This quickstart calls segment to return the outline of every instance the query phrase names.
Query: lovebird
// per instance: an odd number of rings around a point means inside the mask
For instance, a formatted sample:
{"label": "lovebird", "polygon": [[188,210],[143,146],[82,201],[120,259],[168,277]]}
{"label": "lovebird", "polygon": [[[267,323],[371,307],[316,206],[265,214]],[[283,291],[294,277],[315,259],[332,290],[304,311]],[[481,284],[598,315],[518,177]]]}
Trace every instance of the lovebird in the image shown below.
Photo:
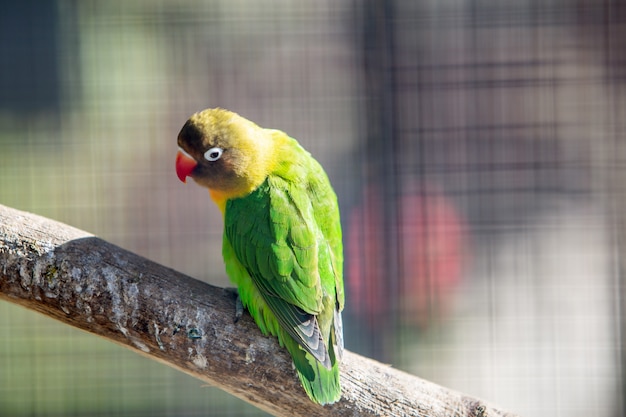
{"label": "lovebird", "polygon": [[323,168],[297,141],[281,131],[263,128],[231,111],[215,108],[194,113],[183,126],[178,136],[179,150],[176,157],[176,174],[183,183],[189,176],[198,184],[208,189],[211,198],[222,212],[224,221],[222,252],[227,275],[236,286],[239,300],[253,318],[263,334],[276,336],[279,342],[290,354],[303,387],[311,400],[321,405],[334,403],[340,399],[339,365],[343,351],[343,336],[341,312],[344,306],[342,233],[337,198]]}

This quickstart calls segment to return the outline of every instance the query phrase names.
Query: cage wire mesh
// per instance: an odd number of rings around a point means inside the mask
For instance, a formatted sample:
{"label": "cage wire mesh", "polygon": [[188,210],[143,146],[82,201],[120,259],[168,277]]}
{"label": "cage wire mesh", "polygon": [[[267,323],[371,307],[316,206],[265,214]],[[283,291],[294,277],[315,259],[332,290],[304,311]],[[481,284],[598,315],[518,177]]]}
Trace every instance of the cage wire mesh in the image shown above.
{"label": "cage wire mesh", "polygon": [[[622,344],[624,197],[623,185],[625,117],[626,11],[621,1],[435,1],[417,2],[179,1],[38,2],[29,0],[4,3],[0,19],[0,203],[67,222],[151,259],[217,285],[228,285],[220,258],[222,219],[203,189],[179,184],[172,170],[177,134],[189,114],[216,105],[231,109],[265,127],[279,128],[299,140],[325,167],[338,193],[344,231],[346,306],[344,322],[346,347],[461,392],[477,396],[524,416],[615,416],[623,414]],[[136,416],[263,415],[261,411],[193,379],[113,345],[2,301],[0,305],[0,415],[27,416],[112,415]]]}

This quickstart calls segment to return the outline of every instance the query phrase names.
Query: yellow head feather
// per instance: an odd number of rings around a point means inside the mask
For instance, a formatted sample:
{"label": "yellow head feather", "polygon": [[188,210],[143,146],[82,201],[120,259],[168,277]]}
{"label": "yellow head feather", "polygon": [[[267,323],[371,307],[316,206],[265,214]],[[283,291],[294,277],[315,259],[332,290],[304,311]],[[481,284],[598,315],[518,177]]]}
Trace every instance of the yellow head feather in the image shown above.
{"label": "yellow head feather", "polygon": [[[276,135],[270,130],[264,129],[235,113],[219,108],[205,110],[195,114],[186,122],[178,136],[178,145],[199,163],[190,176],[199,184],[209,188],[211,197],[223,211],[227,200],[247,195],[261,185],[275,166],[276,157]],[[207,160],[204,153],[213,149],[219,149],[222,155],[216,160]]]}

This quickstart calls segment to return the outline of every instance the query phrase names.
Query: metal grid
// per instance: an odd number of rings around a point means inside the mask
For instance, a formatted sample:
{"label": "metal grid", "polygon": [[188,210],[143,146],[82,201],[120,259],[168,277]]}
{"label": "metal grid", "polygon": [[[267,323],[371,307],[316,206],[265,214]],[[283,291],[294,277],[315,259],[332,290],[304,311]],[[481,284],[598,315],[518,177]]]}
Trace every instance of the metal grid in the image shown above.
{"label": "metal grid", "polygon": [[[220,258],[221,218],[201,188],[178,184],[172,169],[176,133],[189,114],[206,107],[227,107],[265,127],[280,128],[299,140],[326,168],[339,196],[344,232],[348,305],[344,316],[347,347],[444,385],[476,395],[523,415],[611,416],[623,414],[622,349],[623,271],[623,162],[626,14],[619,1],[481,2],[298,2],[192,1],[88,2],[59,1],[47,8],[32,0],[6,6],[0,18],[0,202],[67,222],[152,259],[217,285],[228,285]],[[85,415],[168,416],[264,414],[220,392],[117,347],[8,304],[0,303],[0,415],[29,416]]]}

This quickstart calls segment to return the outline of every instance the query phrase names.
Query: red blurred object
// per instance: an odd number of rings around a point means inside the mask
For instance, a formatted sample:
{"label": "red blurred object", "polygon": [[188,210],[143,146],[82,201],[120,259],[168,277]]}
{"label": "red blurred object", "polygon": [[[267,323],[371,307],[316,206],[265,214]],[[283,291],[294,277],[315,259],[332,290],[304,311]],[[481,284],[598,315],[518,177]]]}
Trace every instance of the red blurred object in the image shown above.
{"label": "red blurred object", "polygon": [[[461,280],[465,253],[465,224],[455,206],[443,193],[430,186],[424,188],[425,192],[407,192],[398,197],[396,223],[392,230],[383,230],[389,223],[383,218],[385,200],[377,187],[371,186],[365,191],[362,203],[353,210],[350,216],[346,255],[347,259],[347,281],[350,292],[350,309],[373,326],[382,325],[381,320],[387,321],[390,316],[398,313],[403,322],[421,327],[427,326],[433,319],[439,318],[449,310],[455,289]],[[387,239],[394,239],[397,244],[397,250],[392,254],[386,246]],[[392,270],[397,271],[397,276],[389,276]],[[392,262],[397,262],[397,268],[390,268]]]}

